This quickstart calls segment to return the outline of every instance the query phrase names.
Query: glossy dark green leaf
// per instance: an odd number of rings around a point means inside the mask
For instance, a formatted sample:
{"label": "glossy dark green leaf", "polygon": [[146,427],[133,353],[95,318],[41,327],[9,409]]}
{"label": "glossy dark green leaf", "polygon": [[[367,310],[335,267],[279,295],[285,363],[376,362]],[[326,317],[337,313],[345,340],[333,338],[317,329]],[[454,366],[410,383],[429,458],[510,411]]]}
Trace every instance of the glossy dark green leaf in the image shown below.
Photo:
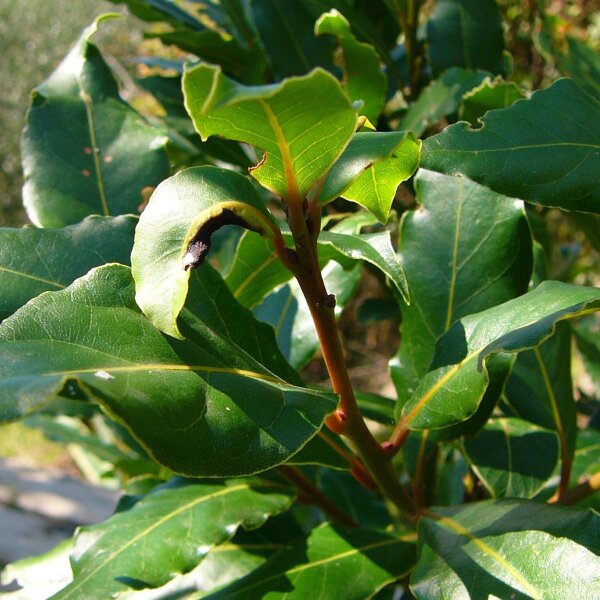
{"label": "glossy dark green leaf", "polygon": [[487,75],[485,71],[476,71],[455,67],[451,67],[443,73],[423,90],[415,102],[410,105],[406,113],[400,121],[399,129],[412,131],[416,136],[420,136],[428,129],[444,117],[458,113],[462,97],[466,93],[480,85]]}
{"label": "glossy dark green leaf", "polygon": [[279,514],[288,508],[294,498],[290,490],[276,483],[255,479],[225,481],[221,483],[199,483],[183,480],[175,480],[156,489],[129,508],[118,512],[102,523],[79,530],[71,560],[74,576],[73,582],[54,596],[55,600],[88,597],[113,597],[118,593],[132,589],[154,588],[164,584],[177,574],[189,571],[204,559],[214,547],[230,539],[239,527],[255,529],[261,526],[270,515]]}
{"label": "glossy dark green leaf", "polygon": [[492,497],[498,498],[509,497],[532,498],[539,492],[547,481],[552,477],[559,458],[559,446],[558,439],[554,431],[543,429],[526,421],[514,418],[497,418],[491,420],[477,435],[464,441],[464,448],[469,464]]}
{"label": "glossy dark green leaf", "polygon": [[350,473],[343,471],[334,471],[330,469],[324,469],[319,472],[318,479],[319,489],[358,524],[366,528],[385,530],[391,521],[391,517],[383,499],[380,495],[357,484],[356,480]]}
{"label": "glossy dark green leaf", "polygon": [[116,81],[97,48],[89,39],[97,29],[102,17],[85,30],[76,45],[48,79],[34,91],[22,148],[25,183],[23,189],[24,203],[30,219],[38,226],[59,227],[77,222],[90,214],[113,215],[137,212],[143,200],[142,190],[156,185],[167,176],[169,167],[165,152],[166,133],[151,126],[120,97]]}
{"label": "glossy dark green leaf", "polygon": [[505,387],[505,399],[511,410],[515,415],[546,428],[557,432],[560,442],[562,459],[569,461],[573,455],[577,432],[577,415],[571,375],[571,331],[569,323],[558,323],[554,336],[533,350],[522,352],[517,358]]}
{"label": "glossy dark green leaf", "polygon": [[503,52],[504,48],[504,41],[501,15],[495,0],[438,0],[433,13],[427,23],[428,54],[434,76],[436,76],[447,68],[455,66],[473,69],[484,69],[495,74],[502,74],[504,70]]}
{"label": "glossy dark green leaf", "polygon": [[250,49],[242,45],[228,34],[223,34],[213,29],[205,29],[200,31],[185,29],[147,34],[147,37],[159,39],[164,44],[177,46],[187,52],[195,55],[205,62],[221,65],[225,73],[244,83],[261,83],[264,79],[264,73],[266,68],[264,56],[261,48],[255,45]]}
{"label": "glossy dark green leaf", "polygon": [[327,37],[314,37],[315,22],[320,14],[329,7],[320,11],[313,3],[302,0],[253,0],[251,4],[253,18],[268,56],[273,77],[277,81],[293,75],[303,75],[315,67],[322,66],[332,71],[333,66],[332,57],[335,46],[334,40]]}
{"label": "glossy dark green leaf", "polygon": [[[293,280],[266,297],[261,304],[254,309],[255,316],[260,320],[273,326],[278,344],[283,354],[294,368],[299,369],[310,360],[319,346],[319,342],[310,311],[298,284]],[[355,267],[350,271],[344,270],[342,266],[335,262],[331,261],[323,268],[322,272],[327,292],[336,296],[336,316],[339,317],[344,306],[349,301],[357,287],[360,276],[360,266]]]}
{"label": "glossy dark green leaf", "polygon": [[399,353],[391,364],[391,371],[401,404],[413,394],[421,378],[426,374],[433,355],[436,341],[456,320],[502,303],[525,292],[531,276],[532,264],[532,240],[522,202],[502,196],[464,178],[447,176],[420,169],[415,179],[418,208],[405,214],[400,227],[398,253],[406,274],[411,295],[411,305],[402,307],[402,341]]}
{"label": "glossy dark green leaf", "polygon": [[360,132],[355,135],[348,146],[328,174],[322,189],[319,194],[319,202],[324,204],[341,196],[366,208],[382,222],[387,222],[392,203],[399,185],[413,175],[419,165],[421,142],[411,133],[401,132]]}
{"label": "glossy dark green leaf", "polygon": [[458,123],[423,142],[422,167],[450,174],[460,173],[500,193],[548,206],[555,206],[563,209],[599,213],[600,206],[600,102],[584,92],[569,79],[561,79],[546,89],[534,92],[528,100],[520,101],[505,109],[490,112],[480,119],[484,125],[475,131],[465,123]]}
{"label": "glossy dark green leaf", "polygon": [[235,224],[251,229],[270,239],[279,230],[248,179],[234,172],[207,166],[191,168],[180,172],[162,183],[153,194],[138,224],[132,256],[132,270],[136,285],[136,301],[146,315],[159,329],[178,338],[182,337],[175,321],[186,299],[190,268],[202,262],[210,247],[211,234],[224,225]]}
{"label": "glossy dark green leaf", "polygon": [[225,77],[219,67],[202,64],[186,70],[183,80],[186,107],[203,139],[215,135],[251,144],[265,152],[263,159],[250,173],[265,187],[290,201],[300,202],[311,187],[331,166],[340,155],[350,140],[356,127],[357,116],[339,82],[327,72],[317,69],[302,77],[288,79],[277,85],[246,87]]}
{"label": "glossy dark green leaf", "polygon": [[346,453],[346,457],[351,453],[340,437],[324,428],[314,437],[297,453],[290,458],[285,465],[307,465],[327,467],[332,469],[348,471],[352,466],[336,449],[336,447]]}
{"label": "glossy dark green leaf", "polygon": [[376,123],[383,108],[387,91],[387,75],[382,71],[379,57],[373,47],[368,44],[360,42],[352,34],[348,20],[334,8],[320,17],[315,24],[315,35],[331,34],[337,38],[338,50],[335,56],[335,62],[343,71],[342,85],[352,101],[360,101],[364,103],[359,112],[368,118],[372,123]]}
{"label": "glossy dark green leaf", "polygon": [[479,118],[483,116],[488,110],[499,109],[508,107],[518,100],[525,98],[524,94],[514,82],[506,82],[500,76],[492,80],[489,76],[480,85],[464,94],[460,104],[459,116],[461,120],[467,120],[472,126],[477,127]]}
{"label": "glossy dark green leaf", "polygon": [[442,428],[465,420],[475,413],[485,393],[489,381],[488,362],[497,353],[516,353],[539,345],[553,333],[555,325],[560,321],[600,309],[600,289],[572,285],[554,281],[546,281],[528,293],[482,312],[469,315],[456,321],[438,341],[429,371],[421,381],[416,391],[402,410],[402,418],[407,427],[417,429]]}
{"label": "glossy dark green leaf", "polygon": [[320,430],[324,419],[335,407],[335,398],[286,383],[276,373],[296,378],[277,350],[271,329],[255,322],[249,312],[243,312],[216,277],[207,276],[211,268],[205,264],[193,278],[188,304],[179,321],[189,339],[181,341],[162,335],[139,311],[133,299],[133,282],[128,267],[115,265],[97,268],[64,291],[43,293],[0,325],[0,407],[2,420],[14,419],[32,412],[52,399],[68,379],[74,379],[100,402],[112,417],[125,424],[156,461],[179,473],[196,476],[229,476],[257,472],[284,463]]}
{"label": "glossy dark green leaf", "polygon": [[40,229],[28,227],[20,229],[0,228],[0,320],[7,317],[32,298],[47,290],[55,291],[65,287],[94,267],[110,262],[128,264],[133,242],[133,234],[137,219],[133,217],[123,216],[112,218],[92,216],[77,224],[60,229]]}
{"label": "glossy dark green leaf", "polygon": [[600,533],[600,519],[596,513],[516,499],[512,500],[493,500],[449,508],[433,508],[419,523],[420,556],[411,578],[411,590],[418,600],[438,600],[440,590],[444,589],[444,598],[448,600],[462,600],[466,598],[512,598],[520,600],[535,598],[577,598],[581,600],[594,600],[600,593],[600,563],[598,541]]}
{"label": "glossy dark green leaf", "polygon": [[174,26],[185,25],[193,29],[203,30],[205,26],[188,12],[180,8],[176,3],[171,0],[107,0],[115,4],[126,4],[129,9],[134,15],[143,20],[151,22],[156,22],[165,21]]}
{"label": "glossy dark green leaf", "polygon": [[266,597],[295,599],[340,597],[349,600],[364,600],[389,583],[408,573],[414,561],[415,553],[414,545],[385,533],[356,528],[350,529],[324,524],[312,531],[307,539],[298,541],[275,555],[261,567],[246,577],[205,597],[210,599],[225,598],[241,598],[252,600]]}

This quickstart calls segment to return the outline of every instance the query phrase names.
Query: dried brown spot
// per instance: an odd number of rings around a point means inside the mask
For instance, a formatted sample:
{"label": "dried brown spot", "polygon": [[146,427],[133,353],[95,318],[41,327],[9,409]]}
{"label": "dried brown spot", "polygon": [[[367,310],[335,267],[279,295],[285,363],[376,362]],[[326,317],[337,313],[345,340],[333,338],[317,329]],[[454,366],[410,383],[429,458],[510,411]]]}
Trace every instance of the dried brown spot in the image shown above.
{"label": "dried brown spot", "polygon": [[88,177],[92,174],[91,173],[88,169],[83,169],[81,172],[81,173],[84,177]]}
{"label": "dried brown spot", "polygon": [[103,159],[105,163],[109,164],[113,161],[113,157],[109,155],[108,155],[103,158]]}
{"label": "dried brown spot", "polygon": [[183,258],[183,266],[186,271],[190,269],[199,267],[204,261],[210,249],[212,234],[225,225],[236,225],[254,231],[258,231],[241,217],[229,209],[224,209],[222,212],[206,221],[200,228],[195,236],[189,244],[186,253]]}
{"label": "dried brown spot", "polygon": [[84,147],[84,153],[88,155],[90,155],[92,152],[92,148],[90,147]]}

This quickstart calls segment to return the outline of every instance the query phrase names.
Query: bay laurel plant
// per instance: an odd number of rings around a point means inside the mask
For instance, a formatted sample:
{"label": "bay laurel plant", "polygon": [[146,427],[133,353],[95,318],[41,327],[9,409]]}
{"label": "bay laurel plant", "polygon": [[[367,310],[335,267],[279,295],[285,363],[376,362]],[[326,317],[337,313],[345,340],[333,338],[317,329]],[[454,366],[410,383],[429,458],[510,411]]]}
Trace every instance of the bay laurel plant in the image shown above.
{"label": "bay laurel plant", "polygon": [[[97,18],[47,80],[34,90],[23,139],[24,204],[33,226],[0,230],[0,420],[23,420],[55,439],[78,444],[106,483],[123,487],[124,495],[111,518],[82,529],[52,552],[7,566],[2,579],[21,583],[17,598],[142,598],[457,599],[472,598],[596,599],[600,597],[600,507],[599,328],[600,291],[593,261],[600,239],[600,66],[594,49],[562,28],[542,3],[522,3],[521,18],[540,32],[530,49],[546,66],[538,78],[511,59],[500,8],[494,0],[336,0],[230,0],[177,3],[165,0],[126,0],[130,13],[148,23],[146,35],[170,47],[168,57],[137,57],[147,75],[139,80],[146,117],[121,97],[116,78],[91,38],[107,15]],[[388,358],[395,398],[360,388],[351,376],[338,320],[346,304],[356,302],[361,274],[367,272],[386,316],[400,321],[401,342]],[[303,369],[310,361],[324,360],[331,385],[315,385]],[[577,377],[588,380],[587,392],[573,391],[572,342],[577,341]],[[558,226],[579,241],[558,257]],[[370,322],[382,314],[364,303]]]}

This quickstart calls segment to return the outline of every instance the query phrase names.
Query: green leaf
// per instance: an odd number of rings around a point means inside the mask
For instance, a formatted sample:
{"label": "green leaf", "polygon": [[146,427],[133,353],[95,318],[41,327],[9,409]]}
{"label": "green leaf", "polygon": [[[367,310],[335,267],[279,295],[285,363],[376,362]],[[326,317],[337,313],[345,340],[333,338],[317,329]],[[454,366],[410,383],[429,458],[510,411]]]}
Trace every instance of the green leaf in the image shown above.
{"label": "green leaf", "polygon": [[[181,341],[162,335],[139,311],[134,301],[130,270],[124,266],[112,265],[96,269],[64,291],[43,293],[0,325],[0,419],[16,419],[39,408],[53,398],[68,380],[74,380],[102,404],[110,416],[125,425],[156,461],[179,473],[195,476],[229,476],[253,473],[281,464],[302,448],[320,429],[325,418],[335,407],[336,398],[288,384],[275,374],[280,370],[293,377],[293,373],[278,352],[270,327],[256,323],[249,312],[239,314],[236,320],[228,321],[239,308],[221,282],[220,289],[206,264],[193,279],[188,304],[179,321],[189,339]],[[207,298],[205,285],[212,291]]]}
{"label": "green leaf", "polygon": [[344,152],[329,172],[319,196],[319,203],[324,204],[341,196],[366,208],[382,222],[387,222],[391,206],[398,186],[413,175],[419,164],[421,143],[411,132],[362,132],[355,135]]}
{"label": "green leaf", "polygon": [[246,87],[223,76],[219,67],[202,64],[185,70],[183,81],[186,106],[196,128],[204,140],[215,134],[254,145],[265,152],[263,159],[252,171],[252,175],[266,188],[291,201],[300,201],[312,186],[331,166],[342,152],[354,133],[357,117],[339,83],[332,75],[318,68],[306,76],[288,79],[280,84],[265,86]]}
{"label": "green leaf", "polygon": [[523,500],[491,500],[463,506],[432,509],[419,523],[419,559],[411,577],[411,590],[418,600],[438,600],[440,590],[444,589],[444,598],[448,600],[462,600],[466,598],[513,598],[521,600],[533,598],[577,598],[581,600],[592,600],[600,595],[600,564],[598,542],[600,531],[600,518],[593,512],[554,506]]}
{"label": "green leaf", "polygon": [[128,264],[133,242],[133,232],[138,219],[130,216],[123,216],[112,218],[92,216],[77,224],[60,229],[13,228],[0,228],[0,320],[4,319],[32,298],[48,290],[58,290],[67,286],[94,267],[109,262]]}
{"label": "green leaf", "polygon": [[505,108],[510,106],[520,99],[526,98],[524,94],[514,82],[506,82],[500,76],[493,79],[487,76],[480,85],[470,91],[465,93],[461,101],[459,113],[460,119],[468,121],[473,127],[477,127],[479,123],[479,118],[483,116],[489,110]]}
{"label": "green leaf", "polygon": [[155,600],[181,598],[198,598],[209,592],[243,577],[261,566],[271,555],[280,550],[303,533],[288,512],[270,518],[261,528],[249,531],[240,528],[231,540],[214,547],[210,551],[194,569],[187,573],[175,577],[165,585],[152,591],[147,590],[133,591],[119,595],[119,599],[136,600]]}
{"label": "green leaf", "polygon": [[322,469],[318,475],[319,489],[357,523],[366,528],[385,530],[392,519],[383,499],[380,495],[357,484],[356,479],[349,473],[345,471],[334,471],[330,469]]}
{"label": "green leaf", "polygon": [[[586,429],[577,433],[577,441],[572,468],[570,485],[574,486],[583,482],[600,471],[600,431],[593,429]],[[579,507],[586,507],[591,506],[597,511],[600,506],[600,494],[597,489],[595,493],[591,494],[577,503]]]}
{"label": "green leaf", "polygon": [[391,363],[391,371],[401,405],[413,395],[421,378],[425,376],[434,353],[436,340],[458,319],[495,306],[525,292],[531,276],[532,264],[532,242],[523,203],[497,194],[464,178],[445,176],[421,169],[414,180],[418,209],[406,213],[400,225],[398,254],[406,275],[411,295],[411,305],[402,307],[402,342],[399,353]]}
{"label": "green leaf", "polygon": [[256,45],[249,48],[242,45],[228,34],[223,34],[215,30],[207,29],[196,31],[185,29],[173,31],[146,34],[146,37],[158,39],[164,44],[177,46],[183,50],[195,55],[204,61],[220,65],[227,74],[245,83],[259,83],[263,81],[266,66],[265,59],[262,49]]}
{"label": "green leaf", "polygon": [[485,71],[476,71],[464,69],[457,67],[452,67],[447,70],[425,88],[415,102],[411,104],[399,124],[399,129],[412,131],[416,136],[420,136],[430,127],[435,125],[441,118],[458,113],[461,100],[466,93],[480,85],[487,75]]}
{"label": "green leaf", "polygon": [[181,480],[176,480],[159,487],[127,509],[121,510],[102,523],[79,529],[71,561],[74,575],[74,581],[54,596],[54,600],[88,597],[113,597],[128,589],[152,588],[165,584],[178,573],[185,573],[197,565],[215,547],[231,538],[238,528],[254,529],[260,527],[268,517],[287,510],[294,499],[289,489],[275,483],[256,479],[245,479],[212,484]]}
{"label": "green leaf", "polygon": [[171,0],[107,0],[116,4],[126,4],[131,12],[133,14],[140,19],[151,22],[165,21],[174,26],[185,25],[193,29],[199,30],[204,29],[204,25],[187,12],[183,10]]}
{"label": "green leaf", "polygon": [[[322,231],[318,239],[319,260],[322,267],[330,260],[334,260],[347,269],[356,261],[363,261],[373,265],[391,280],[392,284],[405,297],[409,296],[402,270],[391,243],[390,232],[386,231],[372,234],[353,233],[372,218],[365,212],[359,217],[359,225],[346,219],[329,231]],[[279,261],[269,243],[248,231],[241,239],[236,254],[235,260],[225,280],[234,297],[244,306],[253,308],[272,290],[291,279],[292,275]],[[284,233],[284,239],[291,243],[292,239],[290,234]]]}
{"label": "green leaf", "polygon": [[292,274],[279,260],[270,241],[248,230],[243,234],[238,244],[233,264],[224,279],[229,289],[238,302],[248,308],[254,308],[270,292],[281,284],[291,280]]}
{"label": "green leaf", "polygon": [[587,212],[600,212],[600,145],[597,140],[600,136],[600,102],[584,92],[569,79],[561,79],[546,89],[533,93],[530,99],[517,102],[509,108],[489,112],[480,120],[484,125],[475,131],[465,123],[457,123],[439,134],[427,139],[423,145],[422,166],[432,170],[452,174],[460,173],[498,192],[542,205]]}
{"label": "green leaf", "polygon": [[389,231],[365,234],[345,234],[330,230],[321,232],[318,240],[319,248],[325,247],[333,252],[355,260],[360,260],[371,264],[381,271],[391,282],[395,290],[408,302],[409,292],[404,273],[393,248]]}
{"label": "green leaf", "polygon": [[334,46],[333,40],[329,38],[314,38],[315,21],[322,11],[311,3],[304,0],[253,0],[251,4],[253,19],[267,53],[274,78],[280,80],[295,75],[303,75],[315,67],[320,66],[332,71],[332,57]]}
{"label": "green leaf", "polygon": [[364,103],[360,113],[368,118],[371,122],[376,123],[383,108],[387,91],[387,77],[381,68],[379,56],[371,45],[357,41],[351,31],[349,22],[339,11],[333,9],[319,17],[315,25],[315,35],[331,34],[335,36],[339,47],[335,57],[335,62],[343,71],[342,85],[352,102],[359,100]]}
{"label": "green leaf", "polygon": [[502,74],[504,70],[504,40],[501,15],[495,0],[438,0],[433,13],[427,23],[427,33],[429,57],[434,77],[449,67],[457,66],[472,69],[483,69],[496,74]]}
{"label": "green leaf", "polygon": [[532,498],[543,488],[545,483],[552,477],[559,458],[559,446],[556,434],[552,431],[540,428],[520,419],[511,418],[492,419],[474,438],[464,440],[465,455],[475,473],[493,498],[509,497]]}
{"label": "green leaf", "polygon": [[201,263],[210,247],[210,237],[214,231],[225,225],[234,224],[253,230],[270,239],[274,237],[278,229],[247,178],[234,172],[209,166],[192,168],[180,172],[162,183],[153,194],[138,224],[132,256],[132,270],[136,285],[136,301],[142,310],[159,329],[177,338],[183,338],[177,326],[177,317],[184,304],[187,291],[190,268]]}
{"label": "green leaf", "polygon": [[205,597],[210,599],[225,598],[241,598],[252,600],[266,597],[273,598],[305,599],[315,597],[315,591],[323,598],[339,597],[348,600],[364,600],[389,583],[408,573],[413,563],[415,554],[414,545],[385,533],[356,528],[350,529],[324,524],[312,531],[308,539],[298,541],[275,555],[261,567],[246,577]]}
{"label": "green leaf", "polygon": [[23,190],[24,203],[29,217],[37,226],[60,227],[77,222],[90,214],[114,215],[137,212],[143,200],[142,191],[157,184],[168,175],[169,166],[164,150],[167,133],[150,126],[142,117],[120,98],[116,81],[97,48],[89,40],[104,16],[86,29],[75,46],[50,77],[34,91],[22,148],[25,183]]}
{"label": "green leaf", "polygon": [[574,453],[577,431],[577,413],[573,391],[573,384],[571,376],[571,332],[569,323],[558,323],[554,336],[532,350],[520,353],[517,358],[505,387],[505,399],[511,410],[515,415],[546,428],[557,432],[560,442],[562,460],[569,463]]}
{"label": "green leaf", "polygon": [[[310,360],[319,346],[319,341],[310,311],[297,281],[293,280],[266,297],[260,305],[256,306],[253,312],[258,319],[273,326],[279,348],[293,368],[299,369]],[[331,261],[323,268],[322,273],[326,289],[330,294],[334,294],[336,298],[336,318],[340,316],[343,308],[353,295],[359,282],[361,270],[359,265],[355,267],[350,271],[345,271],[342,266],[335,262]]]}
{"label": "green leaf", "polygon": [[419,385],[415,393],[403,408],[402,417],[406,426],[413,429],[442,428],[465,420],[475,413],[488,385],[490,377],[488,369],[496,354],[503,353],[516,353],[539,345],[553,333],[557,322],[600,309],[600,289],[577,286],[554,281],[546,281],[528,293],[487,310],[461,318],[438,340],[430,369]]}

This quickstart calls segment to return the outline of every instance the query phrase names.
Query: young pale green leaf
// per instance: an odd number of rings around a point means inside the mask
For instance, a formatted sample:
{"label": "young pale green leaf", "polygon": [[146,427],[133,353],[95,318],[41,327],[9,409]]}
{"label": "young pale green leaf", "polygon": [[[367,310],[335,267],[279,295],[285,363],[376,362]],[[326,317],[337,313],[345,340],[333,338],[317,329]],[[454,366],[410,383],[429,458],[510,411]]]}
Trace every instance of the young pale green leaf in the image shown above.
{"label": "young pale green leaf", "polygon": [[[319,341],[308,306],[297,282],[293,280],[266,297],[261,304],[256,307],[253,312],[258,319],[273,326],[279,347],[288,361],[294,368],[299,369],[310,360],[319,346]],[[353,295],[359,282],[361,269],[359,264],[350,271],[345,271],[342,266],[331,260],[322,270],[323,277],[328,293],[334,294],[336,299],[335,316],[339,317],[343,308]]]}
{"label": "young pale green leaf", "polygon": [[319,194],[319,203],[324,204],[341,196],[366,208],[382,222],[387,222],[392,202],[398,186],[413,175],[419,164],[421,143],[411,132],[360,132],[355,135],[348,146],[328,174],[322,189]]}
{"label": "young pale green leaf", "polygon": [[444,598],[448,600],[462,600],[466,598],[513,598],[517,599],[574,598],[581,600],[592,600],[600,596],[600,563],[598,543],[600,532],[600,519],[596,512],[560,507],[524,500],[490,500],[462,506],[431,509],[419,523],[419,559],[411,577],[411,590],[418,600],[438,600],[440,590],[444,589]]}
{"label": "young pale green leaf", "polygon": [[462,177],[451,177],[420,169],[415,179],[415,186],[418,208],[405,214],[400,226],[398,254],[406,275],[411,295],[411,306],[402,306],[402,342],[399,353],[391,362],[391,373],[398,392],[400,407],[415,391],[421,378],[426,374],[433,355],[436,341],[455,320],[500,304],[525,292],[531,276],[532,266],[532,240],[522,201],[504,197]]}
{"label": "young pale green leaf", "polygon": [[336,37],[339,49],[335,56],[335,62],[343,71],[342,85],[350,98],[353,102],[359,100],[363,102],[360,113],[368,118],[372,123],[376,123],[383,108],[386,97],[387,87],[387,75],[382,71],[379,56],[371,45],[357,41],[351,31],[349,22],[339,11],[333,9],[319,17],[315,25],[315,35],[329,34]]}
{"label": "young pale green leaf", "polygon": [[166,134],[149,125],[142,117],[120,98],[116,81],[97,48],[89,41],[103,17],[85,30],[76,45],[48,79],[34,90],[22,147],[24,179],[23,198],[29,217],[37,226],[58,227],[78,222],[90,214],[113,215],[138,212],[144,188],[155,186],[168,175],[169,166],[165,152]]}
{"label": "young pale green leaf", "polygon": [[349,600],[363,600],[373,595],[384,586],[407,574],[415,560],[415,545],[386,533],[357,528],[350,529],[324,524],[312,531],[308,538],[294,543],[271,558],[261,567],[246,577],[205,597],[214,600],[221,598],[251,600],[265,598],[287,598],[296,600],[315,597],[328,598],[340,597]]}
{"label": "young pale green leaf", "polygon": [[501,15],[495,0],[437,0],[434,11],[427,24],[428,53],[434,76],[436,76],[447,68],[457,66],[473,69],[484,69],[496,74],[502,74],[504,70],[504,40]]}
{"label": "young pale green leaf", "polygon": [[559,456],[559,444],[555,432],[538,427],[520,419],[512,418],[499,418],[491,420],[475,437],[466,439],[463,444],[465,455],[471,467],[493,498],[511,497],[533,498],[553,475]]}
{"label": "young pale green leaf", "polygon": [[600,309],[600,289],[577,286],[555,281],[546,281],[528,293],[482,312],[467,316],[456,321],[438,341],[429,372],[421,381],[416,391],[402,409],[402,418],[406,427],[417,429],[442,428],[465,420],[475,413],[485,393],[489,382],[488,363],[497,353],[516,353],[539,345],[553,333],[555,325],[560,321]]}
{"label": "young pale green leaf", "polygon": [[557,432],[560,441],[562,461],[570,461],[574,452],[577,433],[577,413],[573,391],[573,384],[571,376],[571,331],[568,323],[558,323],[554,336],[532,350],[520,353],[517,358],[505,387],[504,399],[513,413],[523,419]]}
{"label": "young pale green leaf", "polygon": [[99,401],[112,417],[125,425],[156,461],[176,472],[194,476],[230,476],[254,473],[284,463],[318,433],[326,416],[335,408],[335,397],[287,384],[280,376],[296,381],[297,377],[278,352],[271,328],[255,321],[250,313],[238,306],[209,265],[204,265],[193,278],[187,307],[179,320],[188,338],[182,342],[161,334],[139,311],[133,299],[134,288],[129,268],[117,264],[97,268],[62,292],[46,292],[15,313],[0,326],[0,418],[5,421],[22,417],[47,403],[72,379]]}
{"label": "young pale green leaf", "polygon": [[458,113],[461,100],[466,93],[480,85],[487,75],[486,71],[476,71],[455,67],[451,67],[443,73],[421,92],[416,101],[411,104],[399,124],[399,129],[412,131],[416,136],[420,136],[430,127],[444,117]]}
{"label": "young pale green leaf", "polygon": [[132,255],[132,270],[136,285],[136,301],[142,310],[155,326],[168,334],[181,339],[182,335],[177,326],[177,318],[184,304],[187,293],[190,268],[200,265],[209,249],[211,234],[224,225],[235,224],[257,232],[269,239],[274,238],[278,229],[250,183],[246,178],[232,171],[206,166],[191,168],[180,172],[162,183],[153,194],[138,224]]}
{"label": "young pale green leaf", "polygon": [[277,483],[257,479],[225,480],[221,483],[200,483],[187,480],[176,480],[159,487],[127,509],[120,510],[101,524],[79,529],[72,557],[73,581],[54,596],[55,600],[70,598],[95,597],[109,598],[127,590],[158,587],[165,584],[177,574],[188,572],[204,559],[214,547],[230,539],[239,527],[256,530],[271,516],[287,510],[293,501],[293,492]]}
{"label": "young pale green leaf", "polygon": [[339,82],[331,75],[321,69],[316,69],[307,75],[288,79],[279,84],[264,86],[246,87],[224,76],[219,67],[203,64],[187,69],[182,78],[186,107],[202,139],[215,135],[252,144],[264,152],[263,160],[252,170],[252,175],[265,187],[290,201],[299,201],[338,158],[350,140],[356,127],[357,116]]}
{"label": "young pale green leaf", "polygon": [[510,106],[520,99],[526,98],[524,94],[514,82],[506,82],[499,76],[492,80],[489,76],[477,87],[464,94],[460,104],[459,115],[460,119],[468,121],[472,126],[477,127],[479,123],[479,118],[483,116],[489,110],[505,108]]}
{"label": "young pale green leaf", "polygon": [[0,228],[0,320],[4,319],[32,298],[48,290],[59,290],[69,285],[77,278],[86,274],[92,268],[111,261],[128,264],[133,242],[133,232],[138,219],[129,215],[111,218],[91,216],[79,223],[61,229],[13,228]]}
{"label": "young pale green leaf", "polygon": [[460,173],[498,192],[542,205],[595,213],[600,211],[600,102],[583,91],[569,79],[561,79],[546,89],[532,93],[531,99],[519,101],[507,108],[488,112],[480,121],[484,125],[475,131],[465,123],[456,123],[423,143],[422,166],[435,171],[454,174]]}

